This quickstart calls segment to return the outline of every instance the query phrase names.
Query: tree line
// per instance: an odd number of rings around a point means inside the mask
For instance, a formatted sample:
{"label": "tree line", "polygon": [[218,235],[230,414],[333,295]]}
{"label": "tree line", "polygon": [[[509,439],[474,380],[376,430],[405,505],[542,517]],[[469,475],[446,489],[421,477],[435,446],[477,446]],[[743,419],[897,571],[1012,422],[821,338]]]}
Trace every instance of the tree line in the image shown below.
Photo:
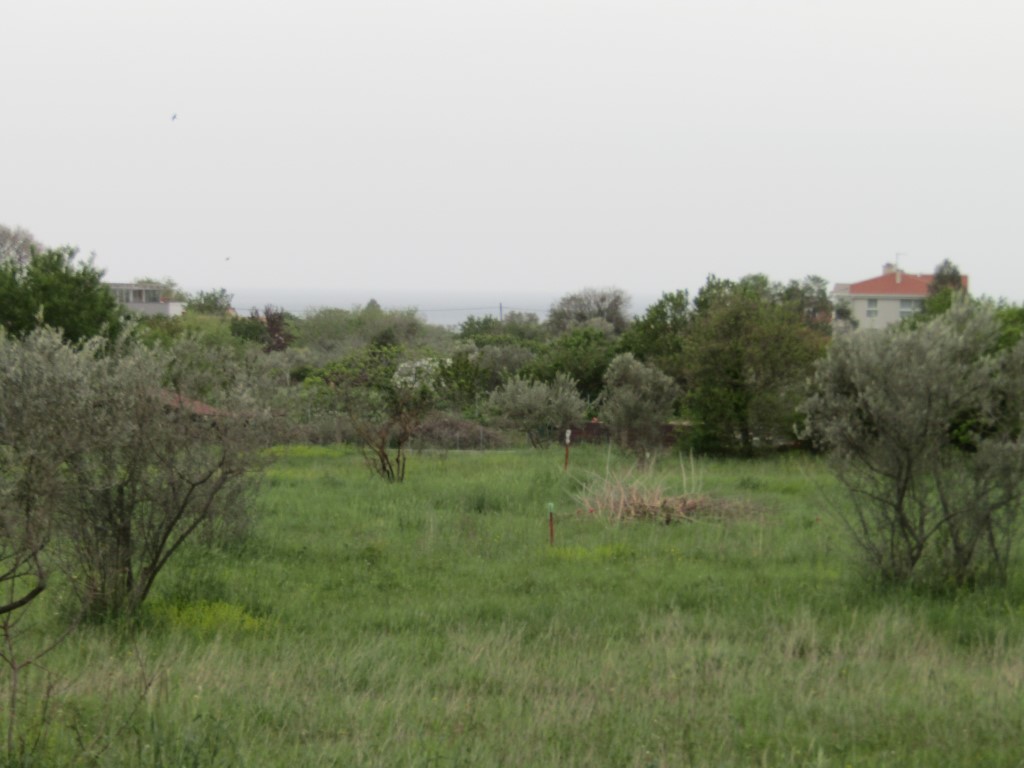
{"label": "tree line", "polygon": [[[154,575],[183,538],[215,527],[258,472],[258,452],[245,448],[285,440],[347,440],[361,447],[370,470],[391,483],[406,479],[410,448],[433,428],[515,430],[539,448],[585,420],[601,420],[615,442],[642,463],[664,446],[666,424],[676,429],[678,447],[699,453],[750,456],[760,450],[797,444],[828,452],[857,512],[848,517],[852,533],[878,571],[895,580],[915,578],[932,565],[958,583],[1004,573],[1020,499],[1020,422],[1018,353],[1023,310],[964,297],[959,272],[949,261],[939,265],[924,312],[885,332],[833,335],[834,308],[825,281],[816,275],[782,284],[760,273],[733,280],[710,275],[696,294],[673,290],[635,316],[621,288],[585,288],[556,300],[544,321],[531,312],[467,318],[457,329],[430,326],[411,310],[385,310],[374,301],[351,308],[320,307],[297,316],[270,305],[241,317],[231,311],[232,296],[222,287],[188,297],[184,316],[129,318],[101,283],[102,271],[70,249],[42,249],[22,232],[0,262],[0,335],[10,371],[35,371],[38,383],[74,372],[83,383],[33,387],[31,374],[3,379],[5,403],[37,401],[48,406],[3,414],[4,519],[13,527],[6,541],[15,582],[34,571],[38,587],[47,581],[38,555],[56,530],[61,540],[95,543],[75,561],[82,604],[92,610],[129,612],[141,602]],[[53,433],[46,414],[67,413],[108,426],[54,442],[49,454],[33,436]],[[13,529],[39,516],[23,510],[59,508],[48,493],[72,506],[18,538]],[[955,395],[951,377],[974,387]],[[72,392],[97,393],[86,407]],[[53,477],[52,487],[35,488],[41,477]],[[194,477],[183,491],[172,478]]]}
{"label": "tree line", "polygon": [[[355,426],[350,395],[339,393],[340,380],[328,369],[367,363],[367,350],[388,348],[388,354],[376,357],[400,363],[434,360],[431,408],[460,419],[519,429],[539,446],[568,423],[598,417],[612,428],[616,440],[642,455],[661,440],[661,431],[638,429],[642,420],[684,425],[682,440],[697,451],[752,454],[757,446],[792,442],[795,406],[813,360],[821,355],[830,338],[832,309],[824,279],[813,277],[780,285],[759,274],[732,281],[711,276],[693,299],[684,291],[667,292],[641,315],[631,315],[629,295],[619,289],[582,289],[555,301],[543,322],[536,314],[511,312],[499,318],[471,316],[455,330],[428,325],[412,310],[384,310],[374,301],[348,309],[323,307],[296,316],[274,306],[253,309],[244,317],[231,312],[232,296],[224,287],[185,295],[172,280],[157,281],[168,296],[186,299],[184,316],[128,318],[101,284],[102,272],[71,249],[39,250],[0,262],[0,323],[15,337],[39,326],[58,327],[71,343],[98,335],[115,338],[130,322],[133,336],[146,346],[168,348],[187,338],[237,353],[257,349],[276,359],[273,368],[288,368],[284,381],[307,391],[294,396],[297,423],[347,414],[350,428]],[[624,380],[637,390],[633,397],[648,407],[635,409],[634,424],[623,428]],[[329,408],[330,392],[341,398]]]}

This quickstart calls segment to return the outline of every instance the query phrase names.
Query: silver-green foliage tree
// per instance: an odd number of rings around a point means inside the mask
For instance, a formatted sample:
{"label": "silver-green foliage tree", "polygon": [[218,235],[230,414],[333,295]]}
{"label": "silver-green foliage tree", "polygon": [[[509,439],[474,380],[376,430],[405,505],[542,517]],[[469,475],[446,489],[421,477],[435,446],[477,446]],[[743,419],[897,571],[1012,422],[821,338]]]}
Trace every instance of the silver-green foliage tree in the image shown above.
{"label": "silver-green foliage tree", "polygon": [[1024,438],[1021,431],[1024,408],[1024,344],[1001,342],[1001,327],[992,308],[959,302],[947,313],[916,328],[851,334],[836,340],[814,374],[812,394],[801,407],[807,418],[805,432],[827,451],[834,469],[851,502],[847,525],[871,567],[885,580],[898,583],[920,581],[939,586],[962,586],[985,580],[1004,581],[1018,529],[1024,489]]}
{"label": "silver-green foliage tree", "polygon": [[629,314],[630,296],[619,288],[598,289],[587,288],[578,292],[565,295],[552,305],[548,313],[547,326],[553,334],[560,334],[578,327],[600,327],[604,325],[617,335],[625,331],[629,324]]}
{"label": "silver-green foliage tree", "polygon": [[501,422],[525,433],[532,446],[539,448],[548,444],[554,436],[560,435],[563,430],[582,419],[586,410],[586,403],[579,393],[575,382],[568,374],[556,373],[551,382],[546,382],[515,376],[491,393],[488,406]]}
{"label": "silver-green foliage tree", "polygon": [[23,341],[0,335],[0,457],[7,480],[0,492],[5,525],[22,538],[5,538],[8,550],[31,552],[31,542],[43,540],[32,562],[43,575],[58,567],[67,573],[67,582],[87,612],[105,616],[134,613],[147,597],[160,570],[198,529],[240,514],[259,468],[263,416],[257,403],[240,396],[241,382],[224,376],[222,360],[215,366],[234,391],[223,388],[217,408],[189,398],[195,360],[183,362],[171,351],[156,351],[125,342],[112,348],[95,339],[72,349],[50,328],[31,332]]}
{"label": "silver-green foliage tree", "polygon": [[38,242],[30,232],[20,227],[10,228],[0,224],[0,262],[11,261],[23,264],[27,263],[34,252],[41,252],[47,249]]}
{"label": "silver-green foliage tree", "polygon": [[0,613],[6,614],[25,607],[48,587],[54,565],[48,551],[54,533],[55,513],[67,500],[68,488],[57,480],[74,451],[72,447],[80,442],[85,424],[73,416],[81,414],[86,382],[84,358],[69,347],[54,332],[37,332],[28,335],[24,342],[15,341],[0,329],[0,560],[2,595]]}
{"label": "silver-green foliage tree", "polygon": [[672,416],[679,391],[673,379],[653,365],[641,362],[630,353],[624,353],[615,357],[609,365],[604,377],[605,387],[601,397],[599,415],[610,429],[614,440],[622,447],[636,452],[641,462],[663,444],[666,425]]}

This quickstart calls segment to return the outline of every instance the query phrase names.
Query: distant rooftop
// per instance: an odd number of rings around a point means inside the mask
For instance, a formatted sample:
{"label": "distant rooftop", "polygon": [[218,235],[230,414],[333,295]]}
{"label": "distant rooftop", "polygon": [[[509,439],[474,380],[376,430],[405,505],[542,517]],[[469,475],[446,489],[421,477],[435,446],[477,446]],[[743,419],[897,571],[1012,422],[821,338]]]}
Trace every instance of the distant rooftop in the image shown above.
{"label": "distant rooftop", "polygon": [[162,299],[164,288],[157,284],[118,283],[103,283],[112,292],[119,303],[128,309],[139,314],[153,315],[177,316],[182,314],[185,306],[183,302]]}
{"label": "distant rooftop", "polygon": [[[836,295],[905,297],[923,298],[928,296],[930,287],[934,277],[933,274],[915,274],[904,272],[890,262],[883,266],[883,275],[853,283],[841,283],[835,285],[834,291]],[[966,291],[968,285],[968,276],[962,276],[962,285]]]}

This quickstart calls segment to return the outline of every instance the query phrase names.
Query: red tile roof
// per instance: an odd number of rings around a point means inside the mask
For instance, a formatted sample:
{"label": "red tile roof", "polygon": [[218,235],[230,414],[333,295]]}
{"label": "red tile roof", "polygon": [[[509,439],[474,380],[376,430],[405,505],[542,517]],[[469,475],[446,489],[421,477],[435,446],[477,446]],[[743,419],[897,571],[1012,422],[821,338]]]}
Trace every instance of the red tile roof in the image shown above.
{"label": "red tile roof", "polygon": [[931,274],[921,274],[917,275],[900,272],[893,272],[888,274],[851,284],[849,289],[850,295],[880,295],[926,297],[933,278]]}
{"label": "red tile roof", "polygon": [[160,398],[168,407],[187,411],[196,416],[216,416],[220,414],[220,411],[214,407],[200,401],[185,397],[180,394],[166,390],[161,390],[160,394]]}

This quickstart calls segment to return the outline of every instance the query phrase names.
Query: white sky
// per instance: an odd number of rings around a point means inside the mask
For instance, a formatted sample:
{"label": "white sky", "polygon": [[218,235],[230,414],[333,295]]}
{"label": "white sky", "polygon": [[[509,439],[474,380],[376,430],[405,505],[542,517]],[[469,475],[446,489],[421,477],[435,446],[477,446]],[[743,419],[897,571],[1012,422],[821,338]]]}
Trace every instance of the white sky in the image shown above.
{"label": "white sky", "polygon": [[971,278],[973,293],[1024,301],[1024,5],[1011,0],[285,0],[9,0],[0,14],[0,223],[27,228],[48,245],[75,244],[114,280],[170,275],[189,291],[223,286],[254,303],[346,303],[401,296],[421,306],[479,298],[516,305],[532,294],[554,297],[585,287],[617,286],[633,294],[636,313],[665,290],[700,288],[709,272],[732,278],[759,271],[781,282],[815,272],[833,283],[869,278],[897,255],[907,271],[928,272],[949,257]]}

